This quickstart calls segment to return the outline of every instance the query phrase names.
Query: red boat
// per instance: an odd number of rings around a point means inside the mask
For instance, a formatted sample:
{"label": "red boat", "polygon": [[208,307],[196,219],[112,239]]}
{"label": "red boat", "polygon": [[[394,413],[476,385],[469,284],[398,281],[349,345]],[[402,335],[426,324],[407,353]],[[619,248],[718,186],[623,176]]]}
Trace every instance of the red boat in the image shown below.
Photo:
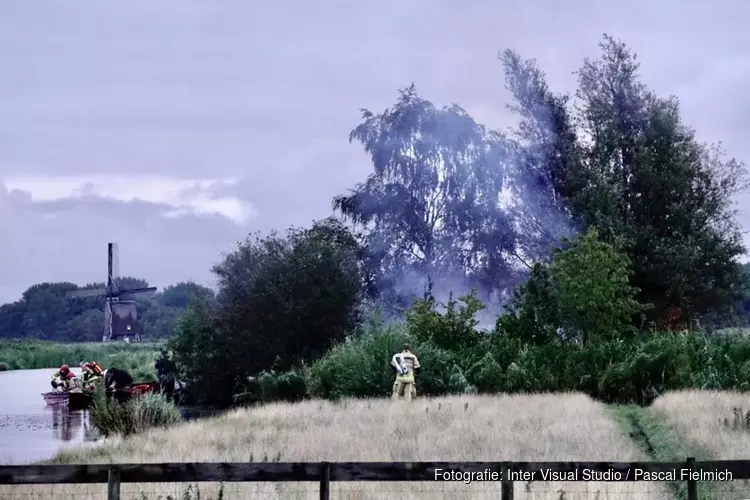
{"label": "red boat", "polygon": [[[73,393],[54,391],[53,392],[43,393],[42,395],[47,405],[52,406],[62,404],[67,404],[70,410],[74,410],[85,409],[89,408],[93,401],[93,397],[91,393],[86,392],[82,393]],[[129,400],[132,396],[145,394],[151,392],[156,392],[158,389],[158,383],[152,382],[147,383],[142,383],[134,384],[127,388],[116,392],[115,397],[120,403]]]}
{"label": "red boat", "polygon": [[67,402],[68,398],[68,394],[64,392],[52,391],[53,392],[41,393],[46,403],[51,406]]}
{"label": "red boat", "polygon": [[86,409],[91,405],[93,398],[90,393],[72,393],[55,391],[53,392],[43,393],[42,395],[47,405],[52,406],[66,404],[70,410],[79,410]]}
{"label": "red boat", "polygon": [[140,395],[145,394],[151,392],[155,392],[158,388],[158,383],[154,382],[149,382],[147,383],[146,382],[142,383],[134,384],[125,390],[130,392],[134,395]]}
{"label": "red boat", "polygon": [[150,382],[148,383],[141,383],[133,384],[125,389],[119,390],[114,393],[115,399],[121,403],[125,402],[134,396],[146,394],[152,392],[157,392],[159,385],[155,382]]}

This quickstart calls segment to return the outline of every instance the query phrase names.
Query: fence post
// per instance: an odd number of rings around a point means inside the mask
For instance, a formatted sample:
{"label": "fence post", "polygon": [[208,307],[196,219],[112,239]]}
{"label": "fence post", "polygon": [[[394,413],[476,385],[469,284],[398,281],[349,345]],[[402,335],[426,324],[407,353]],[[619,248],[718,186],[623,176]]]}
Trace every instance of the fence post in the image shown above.
{"label": "fence post", "polygon": [[[691,477],[687,482],[687,500],[698,500],[697,487],[697,482]],[[695,469],[695,457],[688,457],[687,460],[688,467],[692,473]]]}
{"label": "fence post", "polygon": [[108,500],[120,500],[120,470],[116,467],[109,467],[108,474],[107,497]]}
{"label": "fence post", "polygon": [[330,500],[330,482],[331,464],[328,462],[321,462],[320,488],[320,500]]}
{"label": "fence post", "polygon": [[501,471],[502,475],[501,480],[501,494],[500,496],[501,500],[513,500],[514,492],[514,485],[511,479],[510,473],[511,469],[508,464],[503,464]]}

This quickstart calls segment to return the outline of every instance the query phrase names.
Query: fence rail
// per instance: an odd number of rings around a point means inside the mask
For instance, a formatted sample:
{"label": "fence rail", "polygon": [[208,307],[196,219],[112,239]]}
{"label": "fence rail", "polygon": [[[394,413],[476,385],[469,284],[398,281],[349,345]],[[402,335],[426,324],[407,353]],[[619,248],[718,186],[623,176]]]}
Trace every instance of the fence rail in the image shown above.
{"label": "fence rail", "polygon": [[369,481],[387,482],[404,481],[460,481],[470,476],[471,482],[492,481],[501,483],[501,500],[512,500],[514,481],[556,481],[564,474],[567,480],[580,481],[678,481],[687,483],[688,500],[697,500],[697,484],[701,481],[750,479],[750,460],[697,461],[689,457],[685,462],[333,462],[319,462],[179,463],[70,465],[18,465],[0,466],[0,485],[77,484],[108,483],[108,500],[120,500],[120,483],[236,482],[320,482],[320,500],[330,500],[330,483],[338,481],[356,482]]}

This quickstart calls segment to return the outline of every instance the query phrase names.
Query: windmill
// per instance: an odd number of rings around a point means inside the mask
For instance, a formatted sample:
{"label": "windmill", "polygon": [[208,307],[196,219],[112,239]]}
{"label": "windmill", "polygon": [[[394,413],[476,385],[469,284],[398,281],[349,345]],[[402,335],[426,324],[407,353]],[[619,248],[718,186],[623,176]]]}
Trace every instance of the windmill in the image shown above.
{"label": "windmill", "polygon": [[67,293],[65,298],[105,297],[105,303],[104,312],[105,318],[103,342],[116,340],[122,338],[128,340],[132,337],[137,342],[141,340],[142,326],[138,320],[136,304],[134,299],[136,295],[151,293],[158,289],[154,287],[149,287],[125,289],[119,287],[117,283],[119,264],[118,247],[117,243],[108,243],[108,276],[105,288],[74,290]]}

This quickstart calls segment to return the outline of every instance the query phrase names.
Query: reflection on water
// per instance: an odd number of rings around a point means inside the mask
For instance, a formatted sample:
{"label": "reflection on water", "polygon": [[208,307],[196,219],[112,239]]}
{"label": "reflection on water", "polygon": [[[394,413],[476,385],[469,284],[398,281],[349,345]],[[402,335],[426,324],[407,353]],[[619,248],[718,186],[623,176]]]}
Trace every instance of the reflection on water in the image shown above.
{"label": "reflection on water", "polygon": [[68,442],[74,441],[78,442],[95,439],[95,436],[91,429],[88,411],[69,411],[66,405],[62,404],[50,406],[52,417],[52,425],[54,437],[63,441]]}
{"label": "reflection on water", "polygon": [[69,411],[66,404],[47,405],[41,394],[49,390],[49,380],[52,369],[48,370],[24,370],[0,372],[0,451],[0,464],[33,462],[50,458],[60,449],[69,446],[79,446],[95,438],[88,411]]}
{"label": "reflection on water", "polygon": [[[41,395],[50,390],[50,378],[53,368],[45,370],[19,370],[0,372],[0,464],[21,463],[30,463],[51,458],[63,447],[91,444],[97,438],[87,411],[69,411],[66,404],[56,405],[47,405]],[[216,412],[195,408],[181,408],[186,419],[214,416]]]}

